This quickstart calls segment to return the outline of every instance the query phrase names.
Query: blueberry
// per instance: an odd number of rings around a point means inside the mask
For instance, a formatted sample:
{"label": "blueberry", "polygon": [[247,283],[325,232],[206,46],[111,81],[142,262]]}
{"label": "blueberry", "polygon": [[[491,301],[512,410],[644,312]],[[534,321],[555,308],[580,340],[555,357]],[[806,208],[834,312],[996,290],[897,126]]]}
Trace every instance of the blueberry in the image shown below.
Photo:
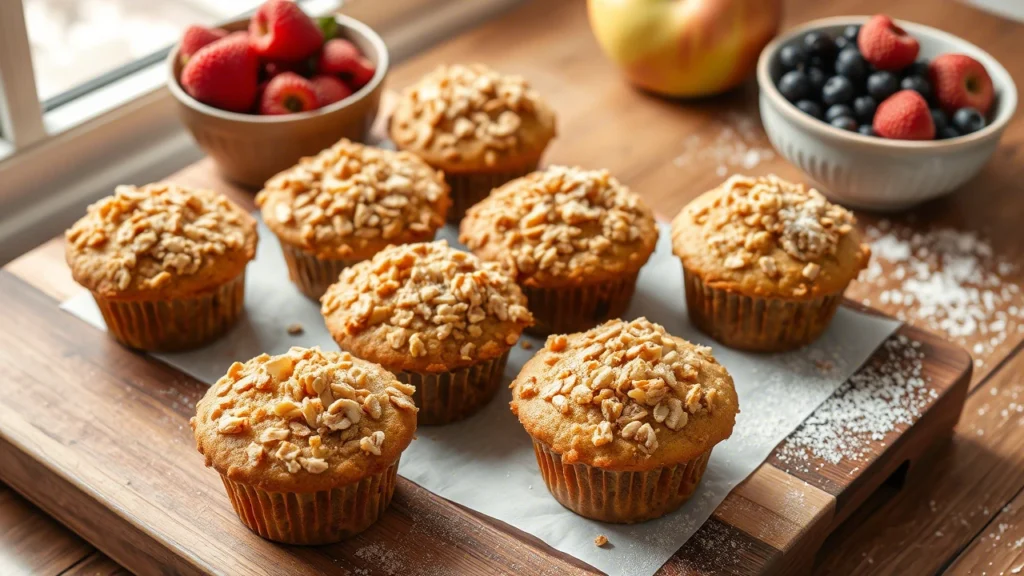
{"label": "blueberry", "polygon": [[868,136],[876,136],[876,135],[871,124],[861,124],[858,128],[858,132],[863,135]]}
{"label": "blueberry", "polygon": [[842,36],[852,43],[855,44],[858,38],[860,27],[859,25],[847,25],[842,32]]}
{"label": "blueberry", "polygon": [[825,57],[818,55],[810,55],[808,58],[808,66],[820,69],[821,70],[826,73],[826,76],[830,76],[833,71],[834,57]]}
{"label": "blueberry", "polygon": [[847,116],[843,116],[834,119],[829,123],[834,127],[850,131],[858,131],[858,123],[851,117]]}
{"label": "blueberry", "polygon": [[942,140],[946,139],[955,138],[961,135],[956,129],[950,126],[946,126],[941,129],[936,131],[936,139]]}
{"label": "blueberry", "polygon": [[877,105],[876,101],[871,96],[865,95],[854,98],[853,105],[854,117],[861,123],[871,123],[876,111]]}
{"label": "blueberry", "polygon": [[912,90],[918,92],[926,101],[931,99],[931,87],[929,82],[924,77],[917,75],[912,75],[910,76],[906,76],[900,83],[900,88],[903,90]]}
{"label": "blueberry", "polygon": [[807,62],[807,55],[803,48],[799,45],[791,45],[782,46],[782,48],[779,53],[779,60],[786,71],[799,68]]}
{"label": "blueberry", "polygon": [[843,104],[851,102],[854,96],[854,87],[848,78],[841,76],[833,76],[827,80],[822,92],[822,99],[825,105],[830,106],[836,104]]}
{"label": "blueberry", "polygon": [[980,130],[985,127],[985,120],[981,113],[976,109],[969,107],[959,108],[953,115],[952,120],[953,127],[961,134],[969,134]]}
{"label": "blueberry", "polygon": [[845,116],[852,117],[854,116],[854,111],[850,106],[843,104],[836,104],[831,106],[825,111],[825,115],[824,117],[827,122],[831,122],[837,118]]}
{"label": "blueberry", "polygon": [[850,80],[853,84],[861,84],[867,76],[867,64],[856,47],[851,46],[842,50],[837,57],[835,64],[835,70],[837,74],[844,76]]}
{"label": "blueberry", "polygon": [[841,53],[841,51],[852,45],[850,42],[845,36],[840,36],[833,39],[837,50]]}
{"label": "blueberry", "polygon": [[811,93],[814,98],[820,98],[821,92],[827,79],[827,75],[820,68],[808,67],[805,71],[810,85]]}
{"label": "blueberry", "polygon": [[910,65],[901,72],[904,77],[911,76],[920,76],[926,78],[928,77],[928,61],[917,61]]}
{"label": "blueberry", "polygon": [[818,119],[822,119],[822,110],[820,104],[811,100],[804,99],[796,102],[796,106],[802,111],[807,114]]}
{"label": "blueberry", "polygon": [[930,111],[936,131],[937,133],[942,131],[945,128],[949,126],[949,121],[947,116],[942,110],[938,109],[932,109]]}
{"label": "blueberry", "polygon": [[836,48],[834,40],[826,34],[818,31],[813,31],[806,34],[803,38],[804,47],[810,56],[819,56],[828,59],[834,58],[836,52]]}
{"label": "blueberry", "polygon": [[793,70],[783,75],[779,81],[778,88],[781,94],[791,102],[795,102],[805,98],[810,93],[810,86],[806,74],[800,70]]}
{"label": "blueberry", "polygon": [[867,81],[867,91],[877,102],[881,102],[896,92],[899,88],[899,80],[895,75],[887,71],[877,71],[868,76]]}

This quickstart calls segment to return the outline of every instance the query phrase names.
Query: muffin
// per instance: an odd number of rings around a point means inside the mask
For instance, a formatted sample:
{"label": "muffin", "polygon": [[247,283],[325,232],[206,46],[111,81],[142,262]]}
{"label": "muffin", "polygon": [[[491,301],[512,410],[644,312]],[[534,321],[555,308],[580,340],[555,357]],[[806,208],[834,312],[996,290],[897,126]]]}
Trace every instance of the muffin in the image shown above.
{"label": "muffin", "polygon": [[445,241],[390,247],[369,260],[345,270],[323,297],[322,311],[328,329],[342,349],[389,369],[402,381],[415,387],[413,398],[419,409],[419,425],[438,425],[460,420],[478,411],[493,398],[500,384],[510,349],[533,320],[521,291],[497,264],[483,262],[471,254],[450,248]]}
{"label": "muffin", "polygon": [[535,170],[545,149],[556,133],[554,113],[522,77],[500,74],[482,65],[439,67],[404,91],[390,120],[390,136],[398,148],[412,152],[443,171],[452,190],[453,208],[448,214],[448,220],[457,224],[469,207],[486,197],[493,188]]}
{"label": "muffin", "polygon": [[511,269],[524,292],[537,322],[533,332],[541,334],[578,332],[624,314],[634,293],[638,273],[654,250],[658,235],[657,225],[651,211],[642,200],[605,171],[553,166],[505,184],[469,211],[460,228],[460,241],[484,260],[501,262]]}
{"label": "muffin", "polygon": [[245,268],[255,254],[257,236],[255,220],[241,208],[217,192],[162,183],[142,186],[119,186],[113,194],[88,207],[86,215],[65,232],[65,257],[75,280],[91,292],[112,336],[126,346],[147,351],[172,351],[199,347],[221,336],[237,321],[243,309]]}
{"label": "muffin", "polygon": [[632,523],[656,518],[675,510],[693,494],[705,470],[713,447],[731,435],[739,405],[732,380],[725,368],[717,363],[707,347],[697,346],[667,333],[662,326],[642,318],[629,322],[615,319],[584,333],[550,336],[542,350],[529,360],[511,386],[513,395],[511,408],[533,440],[535,453],[547,488],[559,503],[581,516],[605,522]]}
{"label": "muffin", "polygon": [[682,261],[688,314],[693,324],[719,342],[736,349],[769,352],[791,350],[813,342],[826,329],[841,302],[846,287],[868,263],[871,249],[863,243],[852,213],[827,201],[818,191],[771,176],[754,178],[736,175],[688,204],[672,222],[673,251]]}
{"label": "muffin", "polygon": [[277,357],[263,354],[244,363],[235,362],[196,405],[196,415],[190,421],[199,452],[205,456],[207,466],[218,471],[240,521],[262,537],[281,543],[308,545],[330,543],[359,533],[375,522],[390,503],[396,485],[396,472],[401,454],[413,439],[416,428],[416,409],[410,397],[411,389],[379,366],[342,353],[295,347]]}
{"label": "muffin", "polygon": [[412,154],[390,151],[342,140],[315,156],[301,159],[299,164],[274,176],[256,197],[256,203],[262,210],[264,221],[280,241],[291,279],[306,296],[317,301],[345,267],[369,258],[389,245],[432,240],[437,229],[443,226],[450,201],[442,175]]}

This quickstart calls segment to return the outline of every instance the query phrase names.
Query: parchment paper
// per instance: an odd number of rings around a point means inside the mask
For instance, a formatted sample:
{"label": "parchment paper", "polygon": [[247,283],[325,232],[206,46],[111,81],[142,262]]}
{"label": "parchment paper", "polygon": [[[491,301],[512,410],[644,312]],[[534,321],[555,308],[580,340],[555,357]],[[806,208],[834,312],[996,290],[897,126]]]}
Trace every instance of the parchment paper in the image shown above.
{"label": "parchment paper", "polygon": [[[716,344],[690,325],[686,316],[681,267],[672,254],[667,226],[663,226],[656,252],[642,271],[628,318],[643,316],[664,325],[670,333],[713,347],[714,354],[735,378],[741,409],[733,436],[715,448],[705,476],[693,498],[678,511],[655,521],[629,526],[610,525],[583,519],[566,510],[549,495],[539,473],[529,438],[509,409],[510,392],[506,387],[482,412],[461,423],[440,427],[423,427],[402,458],[399,473],[436,494],[506,522],[609,574],[651,575],[707,520],[729,491],[754,471],[778,444],[863,363],[900,323],[841,308],[829,330],[816,344],[790,354],[760,355],[739,353]],[[248,268],[246,291],[246,318],[223,339],[205,348],[187,353],[153,355],[208,384],[219,378],[234,360],[245,360],[264,352],[276,355],[295,345],[337,349],[324,326],[318,305],[302,296],[289,281],[277,240],[261,222],[258,255]],[[62,308],[102,329],[105,324],[89,293],[83,293],[66,301]],[[533,351],[514,347],[504,377],[509,383],[543,340],[532,339]],[[306,329],[302,335],[288,336],[285,327],[298,322]],[[449,226],[438,235],[456,246],[456,231]],[[600,549],[592,542],[598,534],[606,535],[612,545]]]}

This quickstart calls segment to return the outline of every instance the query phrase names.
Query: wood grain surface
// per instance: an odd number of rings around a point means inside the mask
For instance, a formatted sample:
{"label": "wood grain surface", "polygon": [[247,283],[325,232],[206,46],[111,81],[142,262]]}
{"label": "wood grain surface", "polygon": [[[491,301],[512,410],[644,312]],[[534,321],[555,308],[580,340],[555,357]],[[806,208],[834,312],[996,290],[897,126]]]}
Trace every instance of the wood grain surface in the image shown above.
{"label": "wood grain surface", "polygon": [[[724,97],[698,102],[672,102],[634,91],[626,85],[598,51],[588,30],[583,2],[534,0],[477,30],[464,34],[396,68],[389,81],[392,88],[402,87],[439,62],[478,60],[528,77],[559,111],[560,139],[553,145],[548,161],[606,167],[645,197],[661,214],[672,214],[691,198],[721,180],[720,166],[756,174],[772,172],[799,179],[799,172],[776,156],[747,169],[700,150],[720,150],[729,146],[769,150],[756,118],[756,88],[750,84]],[[916,462],[902,489],[895,483],[869,497],[826,542],[815,570],[824,573],[881,573],[900,574],[1021,572],[1020,544],[1024,531],[1013,519],[1024,483],[1023,428],[1018,413],[1024,388],[1024,362],[1019,355],[1024,334],[1018,333],[977,355],[971,395],[951,441],[923,462]],[[910,214],[885,218],[897,229],[912,233],[944,228],[977,232],[989,239],[995,252],[1018,266],[1007,275],[1007,281],[1021,287],[1024,239],[1019,229],[1024,207],[1019,197],[1024,170],[1024,126],[1018,114],[1010,126],[995,157],[978,178],[953,195],[928,204]],[[1024,60],[1019,51],[1024,26],[954,2],[927,0],[787,1],[786,25],[824,16],[885,11],[893,16],[943,28],[983,47],[1001,61],[1019,85],[1024,77]],[[9,266],[8,271],[59,299],[76,289],[62,266],[62,247],[52,243]],[[717,519],[686,546],[696,549],[693,558],[704,558],[719,543],[749,533],[771,539],[755,528],[741,533]],[[854,285],[849,294],[925,326],[912,307],[881,303],[880,293],[897,286],[884,277],[881,283]],[[22,557],[6,538],[0,550],[0,566],[45,566],[45,550]],[[17,505],[0,498],[0,525],[19,530],[29,521],[16,515]],[[820,493],[836,494],[827,484],[855,465],[843,462],[836,469],[820,475]],[[768,562],[771,550],[748,543],[741,556]],[[671,574],[712,567],[706,559],[703,566],[674,562],[665,568]],[[53,525],[55,537],[40,538],[42,542],[63,538],[73,550],[75,540],[66,530]],[[877,224],[883,216],[860,214],[863,224]],[[722,508],[735,517],[745,517],[744,507]],[[67,568],[54,566],[27,573],[59,573]],[[180,176],[202,178],[203,169]],[[971,338],[961,339],[971,349],[979,342]],[[80,361],[72,351],[67,362]]]}

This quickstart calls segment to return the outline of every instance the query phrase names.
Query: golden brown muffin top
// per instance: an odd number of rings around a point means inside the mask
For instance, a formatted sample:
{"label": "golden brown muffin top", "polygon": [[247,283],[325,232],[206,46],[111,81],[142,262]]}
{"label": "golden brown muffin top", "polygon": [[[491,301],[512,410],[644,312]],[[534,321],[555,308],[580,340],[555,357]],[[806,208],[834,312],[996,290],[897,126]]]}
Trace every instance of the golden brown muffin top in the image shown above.
{"label": "golden brown muffin top", "polygon": [[329,287],[322,299],[322,311],[328,328],[341,348],[391,369],[425,372],[444,372],[499,357],[516,343],[523,329],[534,323],[520,288],[496,264],[483,262],[474,255],[454,249],[442,241],[389,247],[370,260],[345,269],[337,283]]}
{"label": "golden brown muffin top", "polygon": [[450,201],[443,175],[412,154],[369,147],[343,139],[315,156],[301,159],[298,164],[272,177],[255,199],[268,226],[282,241],[327,259],[364,260],[389,245],[429,240],[444,223]]}
{"label": "golden brown muffin top", "polygon": [[482,259],[506,263],[515,272],[517,281],[531,287],[554,287],[596,283],[636,273],[648,259],[654,249],[659,234],[653,214],[638,196],[604,170],[586,170],[576,167],[553,166],[510,182],[493,191],[489,197],[469,209],[460,226],[460,240]]}
{"label": "golden brown muffin top", "polygon": [[641,318],[633,321],[612,320],[584,333],[550,336],[545,345],[524,367],[511,386],[513,394],[511,408],[529,434],[571,463],[578,462],[608,470],[646,470],[675,465],[695,458],[730,436],[739,406],[731,375],[712,357],[710,349],[668,334],[662,326]]}
{"label": "golden brown muffin top", "polygon": [[482,65],[465,65],[440,66],[404,91],[398,103],[390,124],[391,137],[401,149],[412,151],[447,172],[504,171],[535,164],[556,132],[553,112],[522,77],[500,74]]}
{"label": "golden brown muffin top", "polygon": [[257,236],[255,218],[217,192],[162,183],[139,186],[118,186],[113,194],[89,206],[86,214],[65,232],[65,255],[75,280],[90,290],[108,297],[158,299],[173,295],[184,296],[209,290],[235,278],[255,255]]}
{"label": "golden brown muffin top", "polygon": [[244,363],[233,362],[226,375],[217,381],[196,405],[196,416],[190,420],[199,452],[206,456],[206,464],[233,480],[271,491],[312,492],[349,484],[382,471],[397,461],[415,435],[417,410],[411,398],[414,388],[395,379],[394,375],[375,364],[356,358],[347,353],[295,347],[277,357],[263,354]]}
{"label": "golden brown muffin top", "polygon": [[870,248],[862,242],[853,214],[842,207],[829,202],[816,190],[772,176],[764,177],[733,176],[718,187],[700,196],[684,208],[672,223],[673,251],[682,259],[684,266],[694,271],[710,286],[752,295],[761,295],[798,300],[809,299],[839,292],[866,266],[870,257]]}

